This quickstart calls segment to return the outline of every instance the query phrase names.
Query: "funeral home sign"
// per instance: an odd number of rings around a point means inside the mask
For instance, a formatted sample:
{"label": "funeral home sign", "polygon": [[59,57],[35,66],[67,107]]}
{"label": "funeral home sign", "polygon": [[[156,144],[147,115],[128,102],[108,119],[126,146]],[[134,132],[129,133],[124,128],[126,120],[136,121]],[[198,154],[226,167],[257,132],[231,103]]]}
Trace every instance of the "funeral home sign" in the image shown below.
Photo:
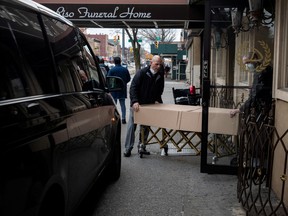
{"label": "funeral home sign", "polygon": [[152,17],[151,12],[143,12],[137,11],[136,12],[135,7],[129,7],[128,6],[127,11],[121,12],[119,10],[119,6],[116,6],[112,11],[108,11],[98,12],[90,11],[88,7],[80,7],[75,11],[69,11],[65,10],[65,7],[61,6],[56,9],[57,13],[65,17],[65,18],[72,19],[78,16],[78,18],[83,19],[151,19]]}
{"label": "funeral home sign", "polygon": [[121,5],[109,4],[105,5],[101,4],[100,5],[90,4],[43,4],[46,6],[55,11],[59,14],[70,20],[135,20],[198,20],[204,20],[204,14],[203,7],[184,5],[127,5],[119,4]]}

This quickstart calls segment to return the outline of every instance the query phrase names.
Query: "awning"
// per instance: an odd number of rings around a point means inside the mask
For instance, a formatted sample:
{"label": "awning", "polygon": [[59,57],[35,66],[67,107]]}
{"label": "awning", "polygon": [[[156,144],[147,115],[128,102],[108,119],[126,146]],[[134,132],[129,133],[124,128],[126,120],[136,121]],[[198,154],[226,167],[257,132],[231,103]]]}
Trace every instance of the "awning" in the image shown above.
{"label": "awning", "polygon": [[168,28],[193,29],[197,28],[202,29],[204,28],[204,5],[143,5],[137,4],[133,5],[121,4],[78,4],[44,4],[44,5],[68,19],[78,26],[88,28],[128,28]]}

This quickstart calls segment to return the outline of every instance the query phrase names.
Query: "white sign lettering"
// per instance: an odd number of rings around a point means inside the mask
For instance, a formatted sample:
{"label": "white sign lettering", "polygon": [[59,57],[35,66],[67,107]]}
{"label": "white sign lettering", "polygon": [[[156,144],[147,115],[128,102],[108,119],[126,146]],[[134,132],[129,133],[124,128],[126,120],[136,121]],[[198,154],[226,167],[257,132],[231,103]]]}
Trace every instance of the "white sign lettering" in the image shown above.
{"label": "white sign lettering", "polygon": [[74,12],[66,12],[64,7],[59,7],[56,11],[57,13],[66,18],[73,18],[74,16]]}
{"label": "white sign lettering", "polygon": [[[116,6],[113,11],[107,12],[109,11],[97,12],[89,11],[89,8],[85,7],[79,7],[77,10],[79,18],[84,19],[115,19],[119,18],[124,19],[151,19],[152,17],[151,13],[149,12],[139,12],[135,11],[135,7],[130,8],[128,6],[127,11],[120,13],[119,12],[119,8],[120,7]],[[62,16],[69,19],[77,18],[75,12],[71,11],[66,11],[64,7],[62,6],[57,8],[56,12]]]}
{"label": "white sign lettering", "polygon": [[138,18],[147,19],[151,18],[151,13],[144,13],[138,12],[134,12],[134,7],[132,7],[130,12],[130,8],[129,7],[127,12],[124,12],[119,15],[120,18],[137,19]]}
{"label": "white sign lettering", "polygon": [[84,7],[80,7],[79,9],[78,7],[79,17],[80,18],[117,18],[117,17],[116,13],[119,8],[120,7],[116,7],[114,10],[114,12],[90,12],[89,13],[88,8]]}
{"label": "white sign lettering", "polygon": [[208,60],[204,60],[203,63],[203,76],[204,78],[208,78]]}

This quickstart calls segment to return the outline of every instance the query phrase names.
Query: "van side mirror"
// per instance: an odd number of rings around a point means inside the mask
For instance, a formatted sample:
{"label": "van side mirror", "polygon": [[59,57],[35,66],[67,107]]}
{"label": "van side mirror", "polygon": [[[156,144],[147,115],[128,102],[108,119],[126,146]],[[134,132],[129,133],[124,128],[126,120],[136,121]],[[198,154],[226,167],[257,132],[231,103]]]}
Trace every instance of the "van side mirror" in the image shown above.
{"label": "van side mirror", "polygon": [[113,76],[108,76],[106,77],[106,81],[109,91],[111,92],[120,91],[124,89],[125,88],[125,84],[123,80],[119,77]]}

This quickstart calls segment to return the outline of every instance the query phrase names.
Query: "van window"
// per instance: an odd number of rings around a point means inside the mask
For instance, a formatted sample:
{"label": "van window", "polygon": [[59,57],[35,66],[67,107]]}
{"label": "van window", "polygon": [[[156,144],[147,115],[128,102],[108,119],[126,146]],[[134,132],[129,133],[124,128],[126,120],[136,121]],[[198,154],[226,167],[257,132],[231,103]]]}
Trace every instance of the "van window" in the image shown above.
{"label": "van window", "polygon": [[19,58],[8,48],[2,44],[0,44],[0,47],[1,51],[7,53],[3,57],[2,59],[3,61],[1,69],[0,94],[1,100],[4,100],[17,98],[24,97],[28,95],[28,89],[29,89],[24,81],[24,79],[21,72],[22,69],[19,64],[16,63]]}
{"label": "van window", "polygon": [[87,58],[89,72],[90,72],[92,79],[98,81],[96,82],[100,83],[99,78],[99,76],[98,71],[92,56],[93,55],[88,48],[88,47],[86,44],[84,47],[84,53],[86,60]]}
{"label": "van window", "polygon": [[[100,84],[99,77],[96,65],[91,53],[86,47],[85,43],[81,40],[77,31],[71,27],[57,20],[47,17],[42,17],[47,31],[48,38],[52,48],[54,55],[57,68],[57,78],[60,90],[62,93],[78,91],[82,91],[84,89],[82,87],[87,80],[81,79],[82,76],[85,73],[88,80],[92,78],[97,82],[92,82]],[[82,75],[80,72],[84,72]],[[91,76],[93,71],[93,76]]]}
{"label": "van window", "polygon": [[36,14],[8,7],[2,7],[0,10],[7,23],[1,21],[0,28],[1,41],[0,39],[1,52],[4,54],[2,59],[3,63],[1,65],[3,72],[0,76],[6,76],[8,81],[7,85],[9,89],[8,99],[15,98],[55,92],[53,81],[50,77],[53,72],[51,68],[51,58],[49,58],[49,52],[42,33],[38,19]]}

